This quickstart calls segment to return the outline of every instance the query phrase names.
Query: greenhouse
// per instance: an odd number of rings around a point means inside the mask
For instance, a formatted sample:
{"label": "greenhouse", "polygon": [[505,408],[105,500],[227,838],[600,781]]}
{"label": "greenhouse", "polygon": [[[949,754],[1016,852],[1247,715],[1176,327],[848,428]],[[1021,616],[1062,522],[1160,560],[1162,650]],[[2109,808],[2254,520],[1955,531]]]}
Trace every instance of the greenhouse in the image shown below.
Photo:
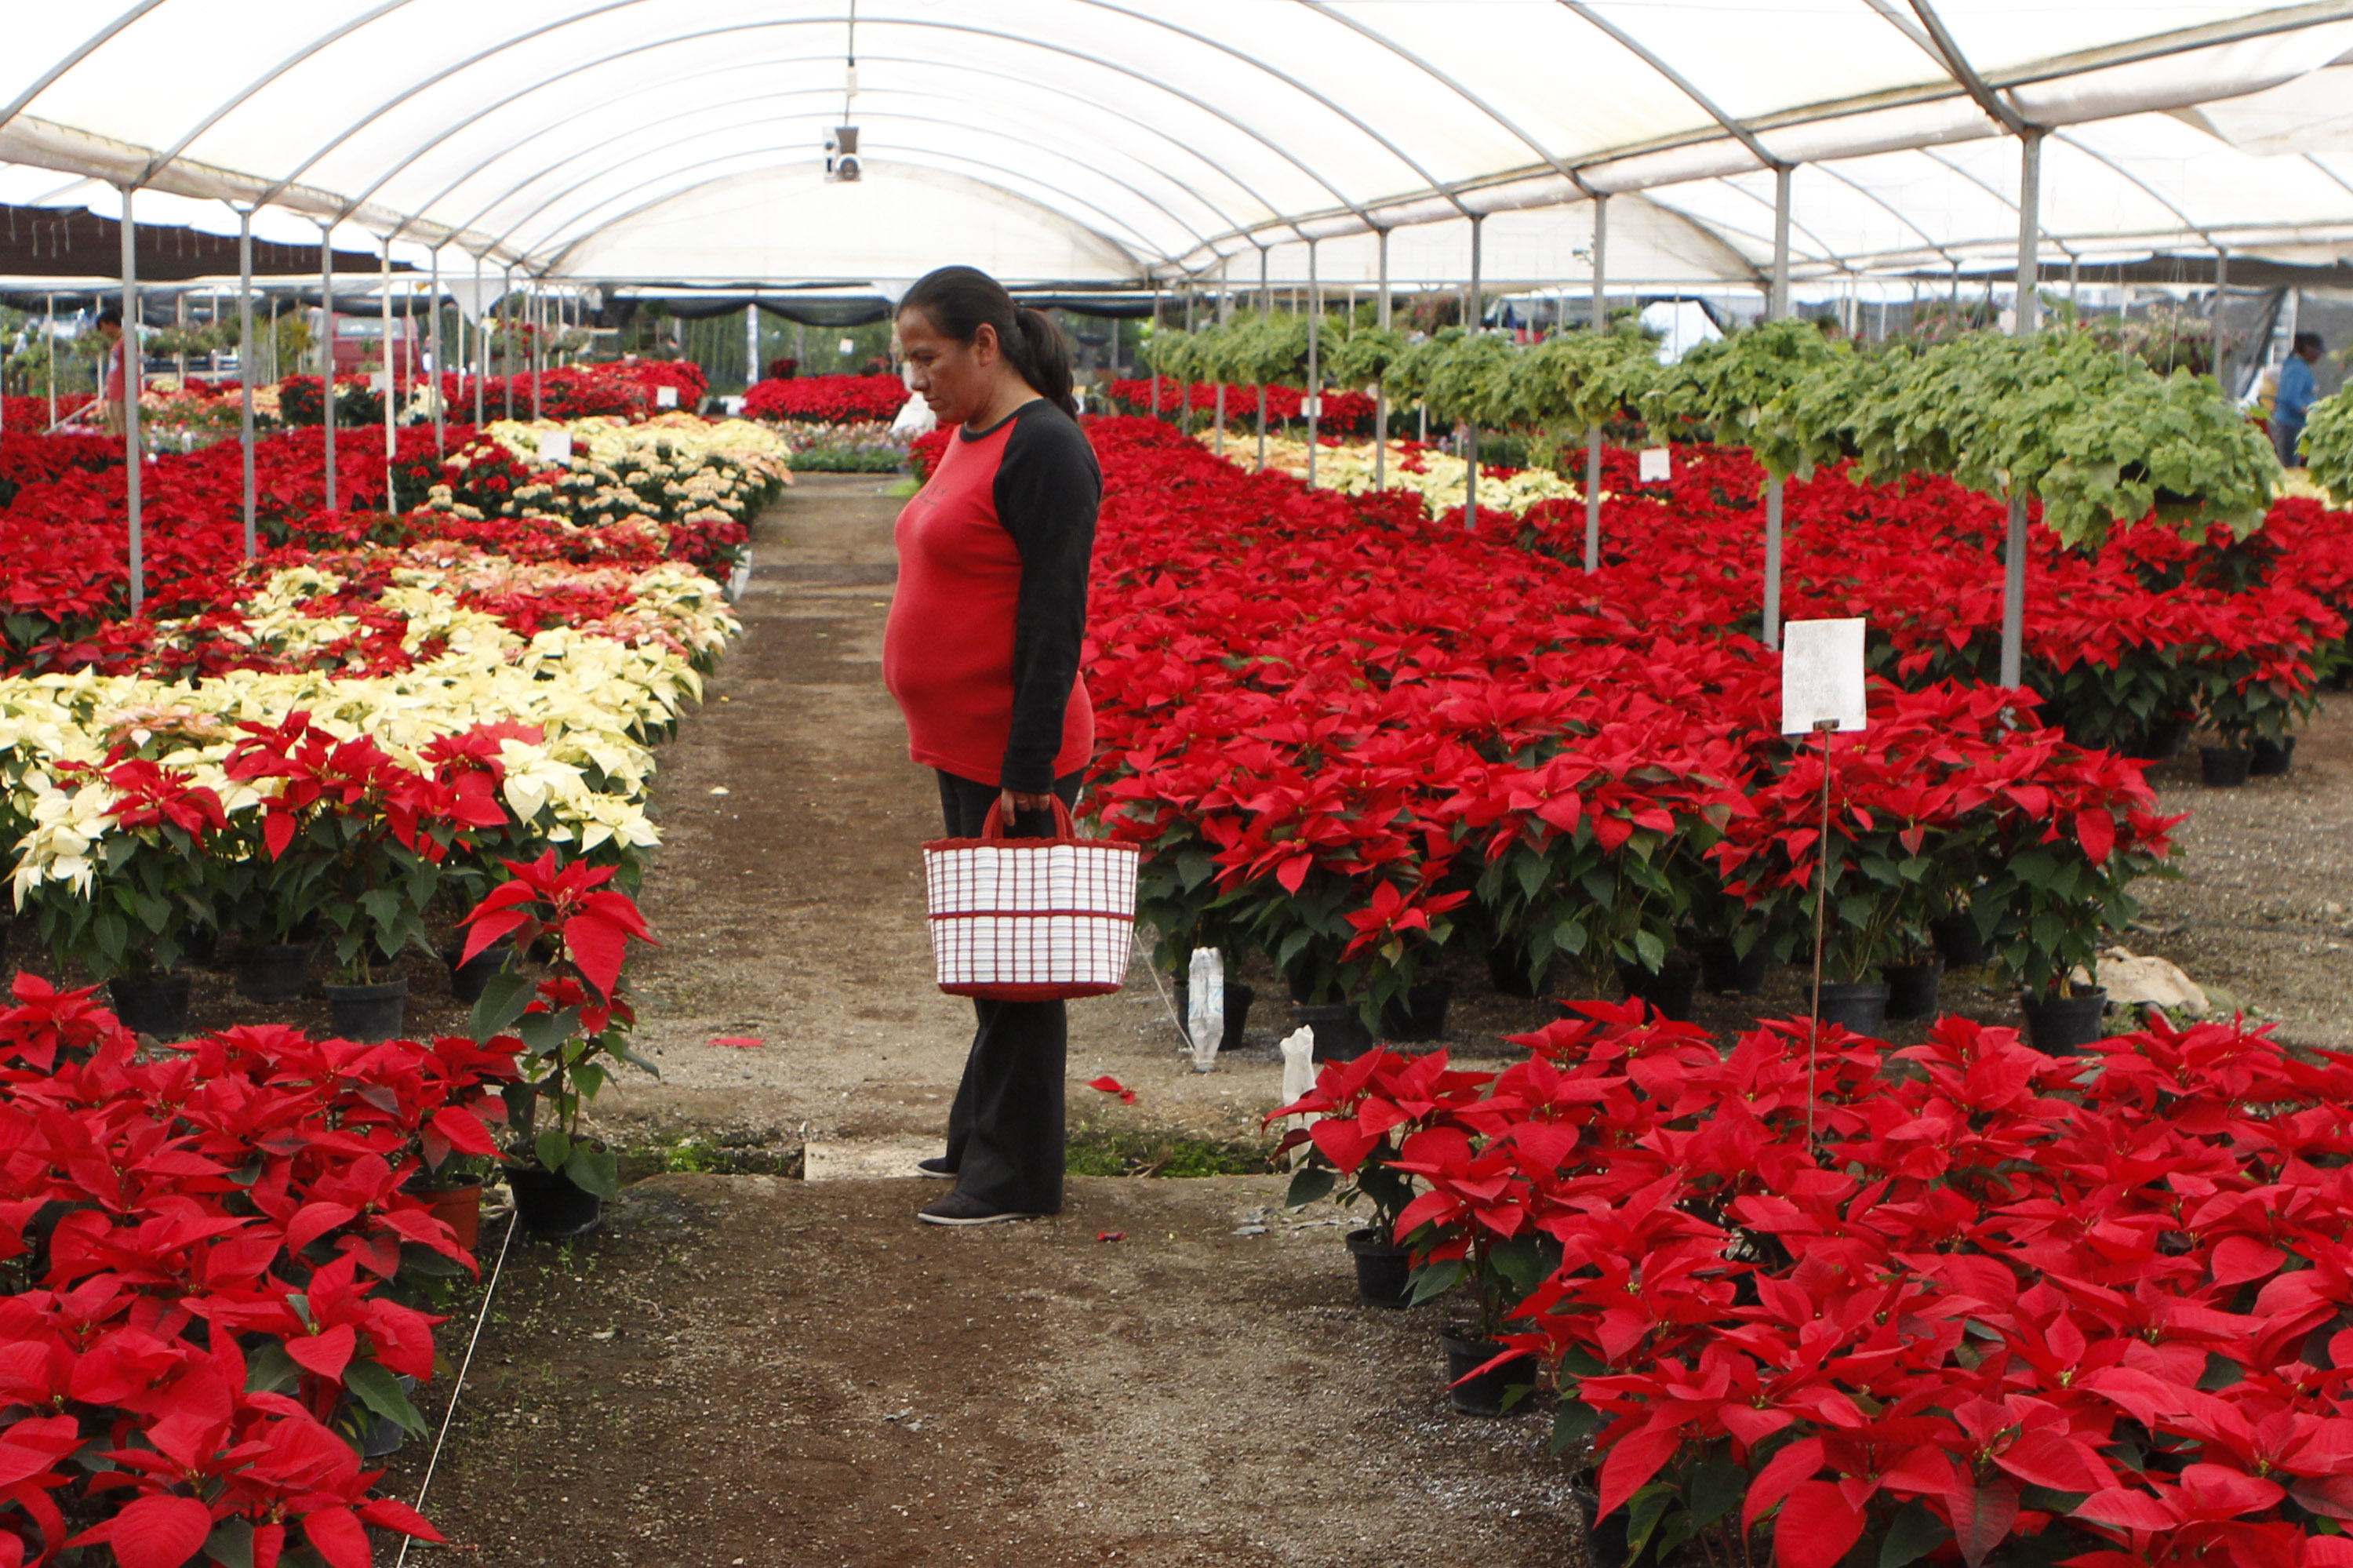
{"label": "greenhouse", "polygon": [[1656,1568],[2346,1568],[2353,1553],[2353,3],[2000,5],[1977,0],[113,0],[12,10],[0,61],[0,1568],[1076,1563]]}

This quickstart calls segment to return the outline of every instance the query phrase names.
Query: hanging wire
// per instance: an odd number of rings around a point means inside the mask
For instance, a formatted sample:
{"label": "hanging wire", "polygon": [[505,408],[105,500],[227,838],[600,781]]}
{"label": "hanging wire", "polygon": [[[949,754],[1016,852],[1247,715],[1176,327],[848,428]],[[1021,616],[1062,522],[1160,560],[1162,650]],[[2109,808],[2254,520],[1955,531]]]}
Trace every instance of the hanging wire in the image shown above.
{"label": "hanging wire", "polygon": [[[509,1223],[462,1361],[459,1369],[414,1507],[421,1513],[465,1386],[466,1379],[490,1311],[513,1236],[519,1225],[519,1208],[511,1205]],[[414,1538],[404,1536],[394,1568],[403,1568]]]}

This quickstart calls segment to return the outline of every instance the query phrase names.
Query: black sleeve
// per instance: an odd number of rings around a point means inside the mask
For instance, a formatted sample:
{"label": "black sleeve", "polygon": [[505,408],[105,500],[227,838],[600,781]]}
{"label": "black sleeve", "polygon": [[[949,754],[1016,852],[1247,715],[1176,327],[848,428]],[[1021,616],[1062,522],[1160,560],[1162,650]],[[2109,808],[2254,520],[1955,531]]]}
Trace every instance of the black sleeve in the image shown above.
{"label": "black sleeve", "polygon": [[1022,560],[1014,641],[1014,697],[1010,735],[1002,765],[1002,786],[1008,789],[1041,793],[1051,789],[1068,701],[1078,673],[1086,620],[1088,580],[1102,483],[1099,465],[1082,430],[1063,413],[1041,400],[1024,407],[1007,442],[992,488],[999,520],[1015,541]]}

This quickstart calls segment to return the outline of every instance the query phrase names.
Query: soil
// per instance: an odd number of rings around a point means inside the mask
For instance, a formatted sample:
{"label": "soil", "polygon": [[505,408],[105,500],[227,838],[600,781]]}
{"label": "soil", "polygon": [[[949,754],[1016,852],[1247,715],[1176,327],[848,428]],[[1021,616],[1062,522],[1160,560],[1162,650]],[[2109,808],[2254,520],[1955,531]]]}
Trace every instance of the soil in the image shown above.
{"label": "soil", "polygon": [[[1493,1422],[1447,1411],[1434,1307],[1394,1314],[1356,1306],[1340,1216],[1324,1205],[1286,1215],[1278,1178],[1075,1179],[1058,1219],[950,1233],[912,1223],[938,1183],[668,1173],[628,1188],[599,1234],[565,1247],[516,1240],[427,1508],[466,1561],[493,1565],[931,1563],[1551,1564],[1585,1560],[1570,1464],[1546,1455],[1548,1406]],[[905,758],[903,731],[878,675],[892,577],[891,480],[809,474],[758,525],[742,638],[660,764],[656,803],[666,842],[642,901],[664,945],[638,962],[643,1043],[661,1070],[607,1088],[596,1121],[638,1170],[715,1165],[798,1173],[805,1147],[925,1146],[940,1135],[971,1032],[969,1006],[930,987],[917,845],[941,831],[934,779]],[[2353,1044],[2353,998],[2342,983],[2353,918],[2353,698],[2336,696],[2301,741],[2293,774],[2230,791],[2201,789],[2194,755],[2153,771],[2168,810],[2181,811],[2182,879],[2154,886],[2134,941],[2311,1044]],[[1203,1075],[1186,1057],[1164,986],[1140,960],[1122,994],[1071,1004],[1070,1094],[1074,1131],[1265,1146],[1260,1119],[1281,1101],[1277,1039],[1292,1026],[1282,983],[1261,969],[1245,1045]],[[1557,1015],[1553,1002],[1497,995],[1477,959],[1455,959],[1446,1047],[1461,1059],[1512,1057],[1501,1038]],[[1782,967],[1759,998],[1701,997],[1695,1021],[1722,1033],[1803,1009],[1804,973]],[[2015,999],[1971,970],[1947,977],[1946,1008],[2015,1025]],[[427,1445],[411,1444],[385,1484],[413,1498]],[[455,1301],[443,1346],[460,1355],[479,1290]],[[1107,1072],[1137,1092],[1130,1107],[1083,1086]],[[424,1015],[438,1021],[447,982],[421,973]],[[438,1423],[447,1374],[423,1401]],[[506,1222],[485,1221],[486,1261]]]}

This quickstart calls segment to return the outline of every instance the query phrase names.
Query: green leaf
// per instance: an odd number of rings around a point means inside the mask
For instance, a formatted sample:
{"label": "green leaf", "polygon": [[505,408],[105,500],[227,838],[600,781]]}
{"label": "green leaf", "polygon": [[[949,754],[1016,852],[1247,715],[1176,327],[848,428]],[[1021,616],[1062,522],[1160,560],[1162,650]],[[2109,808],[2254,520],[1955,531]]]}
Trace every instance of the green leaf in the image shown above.
{"label": "green leaf", "polygon": [[281,1342],[273,1339],[248,1353],[246,1388],[248,1393],[290,1393],[299,1386],[302,1370],[287,1353]]}
{"label": "green leaf", "polygon": [[1879,1553],[1879,1568],[1900,1568],[1931,1553],[1951,1538],[1951,1531],[1918,1500],[1907,1503],[1894,1517]]}
{"label": "green leaf", "polygon": [[1634,934],[1634,944],[1641,967],[1654,974],[1663,967],[1667,950],[1665,944],[1655,933],[1641,929]]}
{"label": "green leaf", "polygon": [[422,1436],[427,1429],[423,1418],[407,1397],[392,1372],[375,1361],[354,1360],[344,1368],[343,1383],[377,1415],[389,1419],[412,1435]]}
{"label": "green leaf", "polygon": [[578,1009],[567,1008],[560,1012],[524,1014],[514,1030],[533,1055],[545,1055],[576,1034],[579,1022]]}
{"label": "green leaf", "polygon": [[1643,1486],[1628,1505],[1627,1545],[1626,1563],[1631,1564],[1641,1560],[1653,1531],[1670,1506],[1678,1499],[1678,1489],[1670,1481],[1654,1481]]}
{"label": "green leaf", "polygon": [[565,1170],[572,1153],[572,1141],[561,1128],[552,1128],[539,1133],[533,1141],[533,1153],[541,1169],[553,1172]]}
{"label": "green leaf", "polygon": [[1466,1272],[1460,1259],[1427,1264],[1414,1269],[1410,1277],[1410,1304],[1418,1306],[1441,1296],[1462,1283]]}
{"label": "green leaf", "polygon": [[249,1519],[233,1518],[216,1521],[203,1547],[205,1556],[220,1568],[253,1568],[252,1545],[254,1528]]}
{"label": "green leaf", "polygon": [[1688,1487],[1689,1505],[1695,1529],[1705,1529],[1737,1507],[1745,1496],[1750,1478],[1747,1470],[1726,1458],[1713,1457],[1695,1467]]}
{"label": "green leaf", "polygon": [[1564,1455],[1583,1443],[1601,1428],[1604,1417],[1579,1399],[1563,1396],[1557,1404],[1548,1451],[1555,1457]]}
{"label": "green leaf", "polygon": [[478,1043],[486,1043],[492,1037],[508,1033],[534,996],[533,981],[512,969],[501,969],[491,977],[474,1007],[470,1021],[470,1033]]}
{"label": "green leaf", "polygon": [[619,1188],[617,1158],[612,1152],[583,1144],[575,1144],[562,1169],[574,1184],[585,1191],[608,1200],[617,1197]]}
{"label": "green leaf", "polygon": [[1337,1176],[1335,1171],[1326,1167],[1311,1165],[1303,1168],[1294,1174],[1286,1194],[1285,1207],[1296,1209],[1314,1202],[1328,1195],[1336,1185]]}

